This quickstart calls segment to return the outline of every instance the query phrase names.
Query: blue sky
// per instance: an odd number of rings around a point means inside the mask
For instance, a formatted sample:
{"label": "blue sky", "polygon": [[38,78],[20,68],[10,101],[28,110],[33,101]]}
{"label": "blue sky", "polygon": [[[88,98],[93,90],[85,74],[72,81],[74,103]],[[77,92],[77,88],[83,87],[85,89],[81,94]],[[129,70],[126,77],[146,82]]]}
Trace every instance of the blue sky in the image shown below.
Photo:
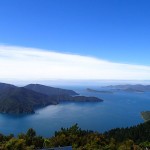
{"label": "blue sky", "polygon": [[148,0],[74,0],[26,0],[22,1],[18,0],[0,0],[0,43],[3,44],[18,46],[30,47],[53,50],[59,52],[63,52],[91,56],[116,62],[128,63],[135,64],[150,65],[149,57],[150,55],[150,43],[149,45],[150,37],[150,1]]}
{"label": "blue sky", "polygon": [[69,79],[71,80],[76,79],[97,80],[101,79],[124,80],[150,80],[150,63],[149,59],[150,53],[150,1],[148,0],[65,0],[12,0],[0,0],[0,66],[1,70],[0,75],[0,80],[3,81],[6,79],[33,80],[46,80],[55,79],[64,80]]}

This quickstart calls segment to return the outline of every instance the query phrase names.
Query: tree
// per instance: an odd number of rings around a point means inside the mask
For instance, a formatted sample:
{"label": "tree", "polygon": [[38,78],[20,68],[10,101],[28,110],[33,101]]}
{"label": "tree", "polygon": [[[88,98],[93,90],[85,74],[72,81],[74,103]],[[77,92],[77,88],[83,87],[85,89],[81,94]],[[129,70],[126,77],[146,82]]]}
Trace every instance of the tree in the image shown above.
{"label": "tree", "polygon": [[26,145],[30,146],[33,145],[33,140],[36,135],[36,132],[31,128],[27,131],[26,136]]}
{"label": "tree", "polygon": [[25,140],[21,139],[17,139],[13,138],[11,139],[4,145],[4,149],[7,150],[26,150],[25,144]]}
{"label": "tree", "polygon": [[34,130],[31,128],[27,131],[26,136],[27,136],[32,138],[36,136],[36,134],[35,130]]}

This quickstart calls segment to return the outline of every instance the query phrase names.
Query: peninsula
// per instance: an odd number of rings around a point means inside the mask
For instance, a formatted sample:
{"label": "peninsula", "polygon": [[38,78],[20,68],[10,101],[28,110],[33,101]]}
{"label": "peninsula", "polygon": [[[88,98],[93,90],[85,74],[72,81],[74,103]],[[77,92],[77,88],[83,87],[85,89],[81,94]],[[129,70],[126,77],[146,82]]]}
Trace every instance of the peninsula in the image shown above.
{"label": "peninsula", "polygon": [[145,122],[146,121],[150,121],[150,111],[144,111],[140,113],[142,114],[141,115]]}
{"label": "peninsula", "polygon": [[86,90],[89,92],[101,93],[112,94],[114,93],[112,91],[104,90],[98,90],[87,88]]}
{"label": "peninsula", "polygon": [[51,87],[43,85],[37,84],[30,84],[24,87],[18,87],[10,84],[0,83],[0,113],[18,114],[22,114],[27,113],[25,114],[35,113],[35,109],[40,107],[44,107],[48,105],[56,105],[62,102],[68,101],[69,102],[102,102],[103,100],[96,97],[92,97],[80,96],[75,91],[71,90],[64,89]]}

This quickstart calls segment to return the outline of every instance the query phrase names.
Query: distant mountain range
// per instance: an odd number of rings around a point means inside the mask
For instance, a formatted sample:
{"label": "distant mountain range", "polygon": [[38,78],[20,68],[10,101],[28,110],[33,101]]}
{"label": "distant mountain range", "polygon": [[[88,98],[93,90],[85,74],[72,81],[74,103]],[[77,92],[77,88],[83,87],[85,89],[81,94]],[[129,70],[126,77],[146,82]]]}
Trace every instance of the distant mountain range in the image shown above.
{"label": "distant mountain range", "polygon": [[24,87],[18,87],[10,84],[0,83],[0,113],[13,113],[17,114],[26,113],[34,113],[36,108],[43,107],[49,105],[53,105],[60,104],[58,103],[64,101],[83,102],[100,102],[104,101],[100,99],[95,97],[92,97],[78,96],[78,93],[74,92],[73,90],[69,90],[58,88],[51,87],[43,85],[37,84],[30,84]]}

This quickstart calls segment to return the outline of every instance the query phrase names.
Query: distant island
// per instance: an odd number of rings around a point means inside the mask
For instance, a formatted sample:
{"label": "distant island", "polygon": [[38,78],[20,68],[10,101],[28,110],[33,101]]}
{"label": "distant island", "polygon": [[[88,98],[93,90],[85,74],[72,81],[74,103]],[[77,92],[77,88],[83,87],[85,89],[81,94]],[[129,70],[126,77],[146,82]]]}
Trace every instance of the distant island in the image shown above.
{"label": "distant island", "polygon": [[103,93],[109,94],[113,94],[113,92],[112,91],[104,90],[97,90],[88,88],[86,89],[89,93],[90,92]]}
{"label": "distant island", "polygon": [[106,89],[112,91],[117,91],[115,92],[119,91],[132,92],[142,93],[145,92],[150,92],[150,85],[146,85],[136,84],[134,85],[128,84],[124,85],[115,85],[105,86],[101,88]]}
{"label": "distant island", "polygon": [[37,84],[30,84],[26,86],[22,87],[18,87],[13,85],[4,83],[0,83],[0,113],[19,114],[26,114],[35,113],[35,109],[40,107],[44,107],[50,105],[56,105],[60,103],[61,102],[69,101],[70,102],[102,102],[103,100],[96,97],[92,97],[80,96],[75,91],[58,88],[51,87],[43,85]]}
{"label": "distant island", "polygon": [[150,92],[150,85],[144,85],[138,84],[134,85],[128,84],[124,84],[126,85],[117,85],[103,86],[99,88],[101,89],[95,89],[89,88],[85,89],[89,92],[101,93],[108,94],[112,94],[116,92],[121,92],[119,91],[134,93],[132,92],[137,93],[139,93]]}
{"label": "distant island", "polygon": [[146,121],[150,121],[150,111],[143,111],[145,112],[141,112],[142,118]]}

